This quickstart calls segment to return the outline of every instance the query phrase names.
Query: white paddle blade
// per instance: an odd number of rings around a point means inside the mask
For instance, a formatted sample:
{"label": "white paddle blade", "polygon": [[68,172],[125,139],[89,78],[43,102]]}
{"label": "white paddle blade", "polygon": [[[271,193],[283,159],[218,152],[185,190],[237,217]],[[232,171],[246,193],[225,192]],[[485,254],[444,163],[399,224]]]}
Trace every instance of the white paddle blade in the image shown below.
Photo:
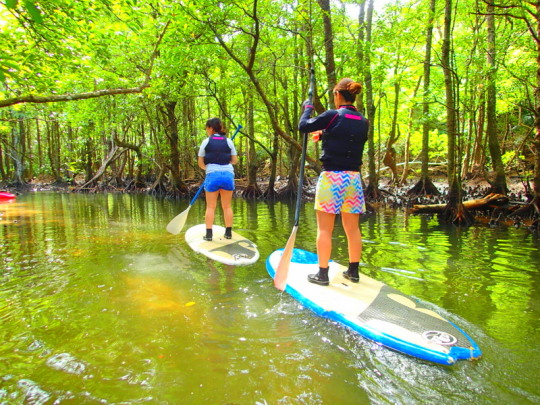
{"label": "white paddle blade", "polygon": [[296,237],[298,226],[294,226],[290,236],[285,247],[280,261],[276,270],[274,278],[274,285],[278,290],[284,291],[286,287],[287,281],[288,272]]}
{"label": "white paddle blade", "polygon": [[179,214],[169,222],[166,228],[166,230],[172,234],[176,235],[176,234],[180,233],[184,226],[187,218],[188,213],[191,207],[191,205],[190,204],[184,211]]}

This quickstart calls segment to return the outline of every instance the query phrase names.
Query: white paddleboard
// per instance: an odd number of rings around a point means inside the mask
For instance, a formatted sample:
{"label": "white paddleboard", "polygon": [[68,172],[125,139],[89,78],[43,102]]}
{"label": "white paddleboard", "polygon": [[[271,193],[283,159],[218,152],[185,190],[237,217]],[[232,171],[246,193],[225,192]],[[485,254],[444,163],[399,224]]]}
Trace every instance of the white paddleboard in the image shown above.
{"label": "white paddleboard", "polygon": [[[317,254],[294,248],[289,269],[285,291],[299,301],[305,306],[321,316],[335,320],[354,330],[363,336],[394,350],[429,361],[447,365],[453,364],[460,360],[472,360],[481,357],[481,351],[475,342],[457,326],[413,298],[383,283],[360,273],[360,283],[354,283],[344,278],[342,274],[347,268],[335,262],[330,263],[329,272],[330,286],[320,286],[307,281],[307,275],[318,272]],[[267,270],[273,279],[284,249],[272,252],[266,262]]]}
{"label": "white paddleboard", "polygon": [[195,252],[200,253],[215,261],[230,265],[248,265],[257,261],[259,257],[259,253],[257,247],[254,243],[233,231],[231,239],[224,238],[225,229],[221,226],[213,225],[213,241],[206,241],[202,238],[206,235],[206,228],[205,224],[199,224],[188,229],[185,234],[185,239],[188,244]]}

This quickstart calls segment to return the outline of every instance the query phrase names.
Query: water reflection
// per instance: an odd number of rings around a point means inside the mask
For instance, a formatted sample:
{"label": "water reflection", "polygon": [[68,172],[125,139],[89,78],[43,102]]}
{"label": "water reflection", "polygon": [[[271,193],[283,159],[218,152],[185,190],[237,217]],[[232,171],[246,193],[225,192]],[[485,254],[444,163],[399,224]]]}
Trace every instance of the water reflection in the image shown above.
{"label": "water reflection", "polygon": [[[540,315],[539,240],[526,231],[509,228],[492,229],[480,226],[463,229],[442,226],[434,219],[387,211],[363,219],[364,250],[362,271],[429,304],[471,334],[485,353],[478,363],[464,363],[451,367],[436,366],[385,349],[303,309],[296,301],[274,289],[265,269],[264,260],[274,249],[284,246],[292,228],[294,212],[293,204],[234,201],[235,229],[257,244],[262,258],[256,265],[236,268],[212,262],[188,249],[181,236],[171,236],[163,230],[168,221],[187,206],[188,202],[163,201],[146,196],[110,195],[31,194],[19,197],[15,203],[0,205],[0,403],[123,403],[176,404],[181,397],[184,403],[386,404],[439,402],[444,403],[528,403],[540,401],[539,387],[529,376],[540,375],[539,323]],[[309,250],[315,250],[315,218],[312,204],[304,204],[295,246]],[[334,237],[334,260],[347,261],[347,242],[338,220]],[[202,221],[205,204],[197,202],[190,211],[185,229]]]}

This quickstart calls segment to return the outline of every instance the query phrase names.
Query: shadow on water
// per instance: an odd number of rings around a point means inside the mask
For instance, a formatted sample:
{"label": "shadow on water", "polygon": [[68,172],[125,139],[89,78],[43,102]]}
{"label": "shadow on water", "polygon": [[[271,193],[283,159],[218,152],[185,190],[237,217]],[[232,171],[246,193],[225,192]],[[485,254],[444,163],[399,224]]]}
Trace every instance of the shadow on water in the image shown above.
{"label": "shadow on water", "polygon": [[[151,404],[421,404],[430,403],[459,404],[540,403],[540,390],[533,376],[540,375],[539,323],[540,315],[539,241],[532,234],[512,228],[492,229],[480,226],[463,229],[441,227],[436,220],[385,210],[362,220],[364,243],[362,271],[422,301],[465,330],[480,346],[485,357],[476,362],[465,362],[448,367],[431,364],[386,349],[329,320],[315,316],[289,296],[274,289],[263,262],[272,251],[285,245],[294,221],[294,206],[288,204],[234,200],[235,230],[259,245],[261,260],[252,266],[234,267],[212,262],[190,250],[180,236],[166,234],[165,224],[189,203],[162,201],[147,196],[105,195],[27,194],[0,208],[0,404],[96,403]],[[312,203],[304,205],[295,246],[314,251],[316,226]],[[343,263],[347,262],[347,242],[338,222],[333,241],[333,259]],[[200,201],[191,208],[185,229],[201,222],[204,216],[204,204]]]}

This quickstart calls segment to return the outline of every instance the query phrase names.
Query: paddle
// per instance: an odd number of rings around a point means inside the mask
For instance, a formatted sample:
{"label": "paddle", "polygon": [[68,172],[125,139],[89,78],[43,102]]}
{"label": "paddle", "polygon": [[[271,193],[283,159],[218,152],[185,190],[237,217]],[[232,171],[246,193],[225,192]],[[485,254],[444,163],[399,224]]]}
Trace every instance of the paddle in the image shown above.
{"label": "paddle", "polygon": [[[297,230],[298,230],[302,193],[305,161],[307,145],[308,133],[304,133],[299,176],[295,215],[295,223],[289,238],[284,249],[283,254],[276,270],[274,281],[274,286],[279,290],[284,291],[286,286],[289,267],[295,242]],[[310,74],[310,85],[308,95],[309,104],[313,100],[314,85],[315,80],[314,75],[314,69],[311,67]]]}
{"label": "paddle", "polygon": [[[191,207],[195,202],[201,193],[204,187],[204,181],[195,195],[190,202],[188,207],[174,218],[170,221],[166,227],[166,230],[172,234],[176,235],[176,234],[180,233],[184,226],[187,218],[187,216]],[[239,124],[236,129],[236,130],[231,139],[232,141],[243,126]]]}

